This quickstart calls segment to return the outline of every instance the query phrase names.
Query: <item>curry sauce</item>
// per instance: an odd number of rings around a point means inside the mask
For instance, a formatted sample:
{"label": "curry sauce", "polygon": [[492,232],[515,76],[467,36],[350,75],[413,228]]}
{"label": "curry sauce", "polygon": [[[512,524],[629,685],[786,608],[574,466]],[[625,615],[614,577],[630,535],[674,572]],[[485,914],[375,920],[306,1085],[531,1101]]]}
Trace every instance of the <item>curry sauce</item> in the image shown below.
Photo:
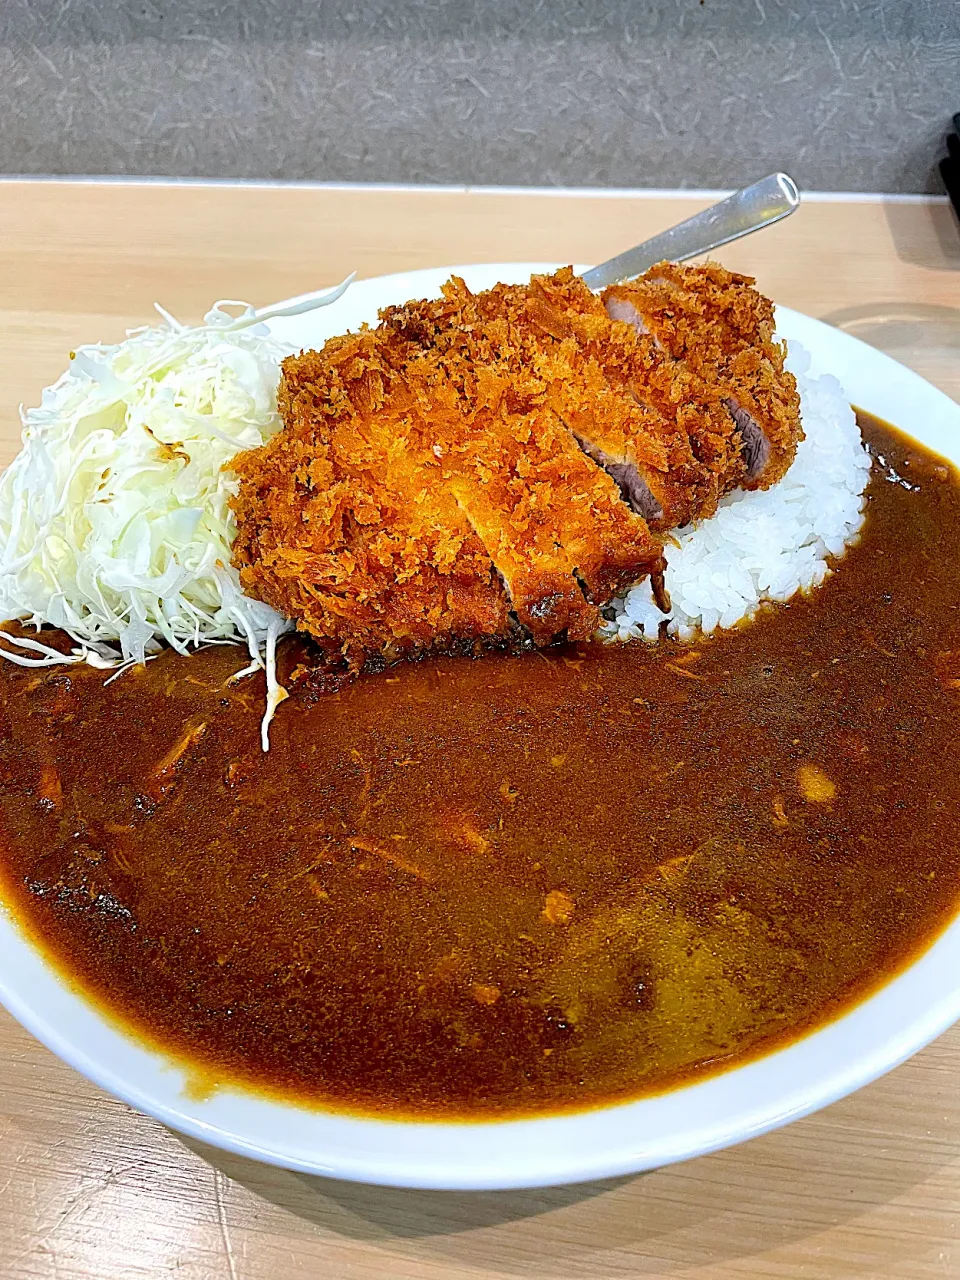
{"label": "curry sauce", "polygon": [[[230,683],[239,651],[217,646],[185,659],[170,652],[104,686],[102,674],[84,667],[38,672],[0,665],[0,852],[4,898],[62,971],[129,1028],[209,1077],[336,1108],[401,1115],[489,1116],[588,1107],[662,1090],[778,1047],[859,1000],[927,946],[960,906],[956,725],[960,699],[960,487],[952,470],[890,429],[860,417],[875,458],[864,534],[823,587],[736,630],[694,645],[580,646],[401,665],[319,694],[304,687],[279,709],[267,756],[259,751],[262,677]],[[302,657],[294,640],[283,655],[287,670]]]}

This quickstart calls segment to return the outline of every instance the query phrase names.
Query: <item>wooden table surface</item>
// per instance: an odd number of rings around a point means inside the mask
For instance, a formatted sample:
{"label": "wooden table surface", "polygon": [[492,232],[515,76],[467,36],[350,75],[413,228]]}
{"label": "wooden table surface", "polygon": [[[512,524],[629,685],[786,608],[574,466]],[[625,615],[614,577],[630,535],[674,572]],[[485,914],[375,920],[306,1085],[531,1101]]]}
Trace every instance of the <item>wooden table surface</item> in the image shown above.
{"label": "wooden table surface", "polygon": [[[257,1165],[183,1140],[89,1085],[0,1013],[0,1275],[14,1280],[177,1276],[187,1280],[283,1280],[287,1277],[538,1277],[677,1276],[714,1280],[736,1278],[960,1277],[960,1025],[880,1082],[812,1117],[738,1148],[636,1178],[542,1191],[466,1194],[393,1191],[310,1178]],[[17,448],[17,402],[33,403],[78,341],[115,340],[130,326],[148,321],[155,298],[183,319],[197,318],[215,297],[240,297],[259,304],[334,282],[352,268],[364,276],[423,266],[499,260],[598,261],[694,211],[695,199],[495,193],[73,183],[0,182],[0,463]],[[724,264],[751,272],[775,299],[839,326],[898,357],[960,400],[960,232],[946,204],[860,201],[807,203],[792,220],[721,252]]]}

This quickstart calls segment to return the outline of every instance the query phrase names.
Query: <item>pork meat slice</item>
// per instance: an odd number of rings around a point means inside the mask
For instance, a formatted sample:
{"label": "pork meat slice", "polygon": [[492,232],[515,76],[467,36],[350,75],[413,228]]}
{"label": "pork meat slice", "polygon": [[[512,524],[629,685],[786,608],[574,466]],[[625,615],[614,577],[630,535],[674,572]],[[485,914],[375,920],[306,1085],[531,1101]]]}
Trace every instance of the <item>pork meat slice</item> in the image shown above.
{"label": "pork meat slice", "polygon": [[[695,459],[683,415],[697,412],[689,403],[680,410],[664,393],[657,407],[648,402],[659,394],[657,388],[644,400],[618,363],[633,334],[626,326],[614,326],[600,301],[568,269],[551,278],[535,278],[530,286],[502,286],[474,295],[458,277],[444,285],[443,297],[382,311],[382,323],[411,348],[431,352],[450,369],[474,371],[495,366],[510,373],[514,398],[533,395],[550,406],[585,452],[613,478],[626,502],[655,529],[670,528],[713,513],[718,491],[712,471]],[[609,345],[616,329],[619,342]],[[633,374],[644,373],[637,361]]]}
{"label": "pork meat slice", "polygon": [[414,399],[430,407],[421,414],[424,454],[484,545],[505,584],[517,618],[540,644],[563,632],[570,639],[588,639],[600,624],[600,605],[662,563],[662,544],[652,536],[645,520],[622,502],[616,483],[582,451],[549,404],[543,402],[538,383],[519,380],[510,364],[488,358],[482,362],[430,348],[405,360],[403,378]]}
{"label": "pork meat slice", "polygon": [[676,362],[714,386],[736,433],[743,462],[742,488],[766,488],[781,478],[792,461],[802,432],[795,378],[784,368],[785,346],[776,341],[773,304],[755,289],[753,280],[712,264],[701,267],[684,267],[663,263],[653,268],[636,282],[607,289],[602,296],[609,313],[655,343]]}

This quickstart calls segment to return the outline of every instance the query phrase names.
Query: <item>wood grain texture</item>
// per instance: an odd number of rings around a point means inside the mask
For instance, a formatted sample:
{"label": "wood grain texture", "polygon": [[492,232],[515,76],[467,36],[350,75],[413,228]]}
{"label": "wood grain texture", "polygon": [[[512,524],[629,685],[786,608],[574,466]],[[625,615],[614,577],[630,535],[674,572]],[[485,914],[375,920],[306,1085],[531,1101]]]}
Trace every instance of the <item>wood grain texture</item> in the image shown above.
{"label": "wood grain texture", "polygon": [[[188,1280],[267,1280],[297,1276],[333,1278],[592,1278],[680,1276],[694,1280],[960,1277],[960,1027],[884,1079],[826,1111],[741,1147],[648,1175],[571,1188],[469,1195],[391,1191],[314,1179],[261,1166],[184,1141],[84,1082],[2,1014],[0,1037],[0,1274],[13,1280],[115,1280],[172,1275]],[[450,263],[498,260],[600,260],[692,211],[694,202],[471,193],[405,193],[0,182],[0,462],[16,451],[18,401],[34,402],[76,342],[120,337],[126,327],[147,321],[155,298],[184,319],[197,318],[216,296],[244,297],[258,304],[332,282],[354,267],[363,275]],[[897,356],[960,400],[960,236],[947,206],[876,203],[808,204],[792,220],[722,253],[725,264],[752,272],[775,299],[838,325]]]}

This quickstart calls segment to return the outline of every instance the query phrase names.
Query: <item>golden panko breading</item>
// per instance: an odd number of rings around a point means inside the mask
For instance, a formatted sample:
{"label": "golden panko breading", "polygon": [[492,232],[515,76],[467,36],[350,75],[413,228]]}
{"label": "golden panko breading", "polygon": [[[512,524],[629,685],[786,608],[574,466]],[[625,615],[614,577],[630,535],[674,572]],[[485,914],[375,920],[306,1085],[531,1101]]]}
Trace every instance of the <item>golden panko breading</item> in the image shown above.
{"label": "golden panko breading", "polygon": [[793,458],[802,433],[799,416],[799,398],[794,377],[784,370],[785,346],[775,341],[774,305],[754,288],[751,278],[733,274],[714,264],[692,269],[663,263],[632,284],[611,287],[602,294],[608,310],[633,326],[640,325],[673,360],[689,367],[706,382],[713,385],[736,427],[747,472],[738,482],[745,489],[767,488],[783,477]]}
{"label": "golden panko breading", "polygon": [[772,308],[747,279],[716,268],[678,268],[663,264],[633,284],[593,295],[570,270],[473,295],[457,277],[445,284],[441,298],[386,309],[379,325],[284,361],[278,398],[284,427],[273,440],[235,460],[240,486],[234,505],[238,531],[233,553],[245,591],[263,599],[352,660],[509,636],[518,626],[538,643],[591,636],[600,622],[600,607],[625,586],[662,567],[662,546],[653,532],[711,516],[720,497],[734,487],[765,487],[784,474],[801,436],[797,391],[773,337]]}

